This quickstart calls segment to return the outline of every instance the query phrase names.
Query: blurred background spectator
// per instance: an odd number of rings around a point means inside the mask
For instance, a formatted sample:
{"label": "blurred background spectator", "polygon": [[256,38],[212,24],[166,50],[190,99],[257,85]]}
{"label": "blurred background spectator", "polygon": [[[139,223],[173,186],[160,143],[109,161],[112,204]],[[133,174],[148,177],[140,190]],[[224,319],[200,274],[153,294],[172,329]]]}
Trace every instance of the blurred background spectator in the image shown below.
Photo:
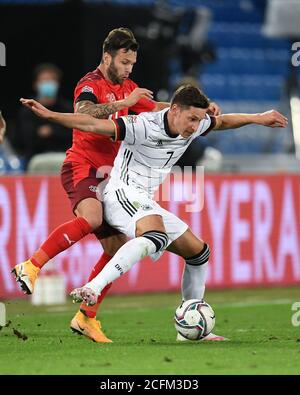
{"label": "blurred background spectator", "polygon": [[204,64],[212,62],[215,58],[215,51],[214,46],[211,42],[207,40],[207,33],[210,23],[211,17],[211,13],[208,8],[200,5],[185,7],[184,2],[178,2],[175,6],[170,2],[163,0],[157,0],[152,6],[149,23],[137,24],[134,28],[135,33],[140,45],[140,50],[139,55],[143,62],[143,83],[156,92],[157,99],[163,101],[169,100],[174,88],[171,83],[172,79],[172,69],[176,68],[182,77],[189,77],[198,78],[199,72]]}
{"label": "blurred background spectator", "polygon": [[[72,132],[59,125],[47,122],[37,117],[30,111],[24,107],[21,107],[18,114],[15,134],[13,137],[13,146],[19,154],[25,158],[26,168],[29,162],[35,155],[56,152],[64,153],[71,145],[72,141]],[[59,89],[62,77],[62,72],[58,67],[51,63],[47,63],[36,66],[34,73],[33,89],[35,93],[34,97],[45,106],[53,111],[64,112],[73,112],[71,101],[63,99],[59,94]]]}

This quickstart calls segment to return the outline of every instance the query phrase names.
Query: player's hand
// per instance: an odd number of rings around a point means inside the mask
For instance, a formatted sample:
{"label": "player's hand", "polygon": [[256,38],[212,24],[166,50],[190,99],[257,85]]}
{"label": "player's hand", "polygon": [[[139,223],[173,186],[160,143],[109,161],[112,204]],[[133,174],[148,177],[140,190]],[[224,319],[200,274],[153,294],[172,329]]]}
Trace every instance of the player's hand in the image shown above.
{"label": "player's hand", "polygon": [[6,129],[6,123],[2,115],[1,110],[0,113],[0,144],[2,144],[4,140],[4,137]]}
{"label": "player's hand", "polygon": [[38,116],[42,118],[46,118],[47,119],[51,115],[51,111],[46,108],[41,104],[35,100],[31,99],[27,99],[21,98],[20,100],[23,105],[28,108],[32,111]]}
{"label": "player's hand", "polygon": [[218,116],[222,114],[220,106],[216,103],[214,102],[210,102],[207,113],[209,114],[207,115]]}
{"label": "player's hand", "polygon": [[287,126],[288,123],[288,119],[277,111],[275,110],[271,110],[266,112],[258,114],[258,124],[259,124],[273,128],[279,127],[283,128]]}
{"label": "player's hand", "polygon": [[131,93],[125,100],[124,98],[124,103],[126,106],[127,107],[131,107],[135,105],[140,99],[145,98],[151,100],[153,99],[153,92],[147,89],[143,88],[135,88]]}

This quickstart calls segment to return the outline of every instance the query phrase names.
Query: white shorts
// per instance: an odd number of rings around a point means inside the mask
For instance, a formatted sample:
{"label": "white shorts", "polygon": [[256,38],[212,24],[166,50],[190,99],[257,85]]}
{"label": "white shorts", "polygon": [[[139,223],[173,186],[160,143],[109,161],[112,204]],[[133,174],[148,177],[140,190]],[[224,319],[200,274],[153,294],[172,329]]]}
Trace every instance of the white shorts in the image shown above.
{"label": "white shorts", "polygon": [[142,218],[151,215],[159,215],[162,217],[167,234],[169,238],[169,243],[168,245],[178,238],[188,229],[188,225],[173,214],[164,209],[157,203],[142,192],[139,192],[136,188],[122,186],[120,189],[115,190],[111,189],[104,192],[104,216],[109,225],[110,225],[131,238],[135,238],[136,222]]}

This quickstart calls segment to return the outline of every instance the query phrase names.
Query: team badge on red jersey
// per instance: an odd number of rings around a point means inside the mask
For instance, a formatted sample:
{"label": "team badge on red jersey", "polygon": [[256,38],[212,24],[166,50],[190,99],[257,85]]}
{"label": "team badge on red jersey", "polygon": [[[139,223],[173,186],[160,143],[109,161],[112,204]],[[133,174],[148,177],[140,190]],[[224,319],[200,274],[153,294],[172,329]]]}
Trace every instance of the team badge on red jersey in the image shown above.
{"label": "team badge on red jersey", "polygon": [[81,91],[82,92],[89,92],[94,93],[94,92],[93,88],[87,85],[83,87]]}
{"label": "team badge on red jersey", "polygon": [[108,102],[112,102],[116,101],[115,95],[112,93],[108,93],[106,96],[106,98]]}

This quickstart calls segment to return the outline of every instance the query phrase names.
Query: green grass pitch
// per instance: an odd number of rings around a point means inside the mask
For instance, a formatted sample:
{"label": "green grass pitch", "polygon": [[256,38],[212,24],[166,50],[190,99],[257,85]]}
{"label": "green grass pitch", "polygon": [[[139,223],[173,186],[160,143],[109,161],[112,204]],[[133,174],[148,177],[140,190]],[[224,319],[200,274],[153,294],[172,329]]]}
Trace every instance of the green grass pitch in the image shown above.
{"label": "green grass pitch", "polygon": [[[172,320],[175,309],[180,301],[180,294],[159,294],[116,296],[108,297],[103,304],[100,316],[105,332],[115,342],[111,344],[98,344],[71,332],[68,325],[77,307],[70,302],[62,306],[33,306],[27,301],[6,301],[7,318],[12,324],[0,330],[0,374],[94,374],[99,375],[130,374],[187,374],[191,375],[216,374],[300,374],[300,326],[293,326],[291,321],[293,313],[291,307],[294,302],[300,302],[300,291],[296,288],[275,288],[269,289],[234,290],[222,291],[207,291],[206,299],[214,308],[216,315],[216,326],[214,332],[230,338],[230,342],[175,342],[176,334]],[[28,337],[24,340],[18,336],[16,331]]]}

